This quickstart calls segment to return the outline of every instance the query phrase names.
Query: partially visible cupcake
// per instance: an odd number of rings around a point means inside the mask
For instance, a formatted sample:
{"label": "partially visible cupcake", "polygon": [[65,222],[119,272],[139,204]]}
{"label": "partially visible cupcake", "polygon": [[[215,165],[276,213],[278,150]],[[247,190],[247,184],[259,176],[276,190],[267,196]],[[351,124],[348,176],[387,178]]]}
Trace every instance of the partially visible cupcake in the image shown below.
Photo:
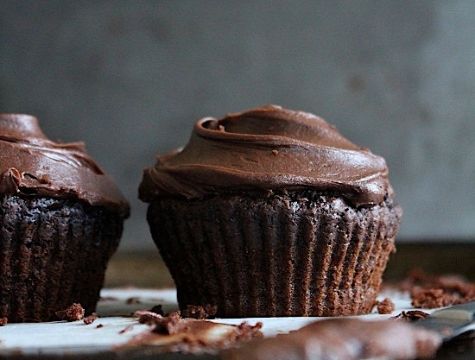
{"label": "partially visible cupcake", "polygon": [[123,223],[129,212],[128,204],[114,183],[85,151],[83,143],[60,144],[49,140],[42,132],[35,117],[21,114],[0,114],[0,318],[7,318],[9,322],[33,322],[54,320],[56,311],[63,310],[73,303],[80,303],[88,313],[94,311],[102,285],[108,260],[117,248],[122,233]]}
{"label": "partially visible cupcake", "polygon": [[221,119],[203,118],[196,123],[190,140],[185,148],[159,157],[155,166],[145,170],[139,193],[141,200],[150,203],[147,216],[153,238],[176,283],[180,308],[190,305],[216,305],[218,317],[282,316],[328,316],[361,314],[370,312],[380,287],[382,276],[390,254],[395,248],[394,244],[402,211],[395,203],[384,159],[352,143],[322,119],[309,113],[289,110],[276,106],[267,106],[241,113],[231,114]]}

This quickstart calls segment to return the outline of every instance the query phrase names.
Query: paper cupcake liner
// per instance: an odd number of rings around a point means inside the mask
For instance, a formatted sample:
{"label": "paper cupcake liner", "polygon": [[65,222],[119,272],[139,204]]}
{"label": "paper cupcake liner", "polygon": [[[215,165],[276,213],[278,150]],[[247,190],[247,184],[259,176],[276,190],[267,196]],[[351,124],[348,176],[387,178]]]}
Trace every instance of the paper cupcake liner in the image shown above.
{"label": "paper cupcake liner", "polygon": [[367,209],[354,209],[338,198],[314,195],[310,201],[308,196],[274,196],[263,199],[234,196],[215,197],[207,200],[195,201],[164,199],[153,202],[149,208],[148,217],[153,237],[177,285],[179,303],[181,308],[191,305],[217,305],[219,317],[294,316],[328,316],[361,314],[371,312],[389,256],[394,249],[394,240],[398,229],[401,210],[388,203]]}
{"label": "paper cupcake liner", "polygon": [[101,208],[90,207],[74,201],[48,198],[34,198],[28,199],[14,196],[0,198],[0,317],[7,317],[9,322],[33,322],[55,320],[55,311],[64,310],[73,303],[80,303],[88,313],[94,311],[99,297],[99,293],[103,283],[107,262],[117,247],[122,230],[122,221],[120,217]]}

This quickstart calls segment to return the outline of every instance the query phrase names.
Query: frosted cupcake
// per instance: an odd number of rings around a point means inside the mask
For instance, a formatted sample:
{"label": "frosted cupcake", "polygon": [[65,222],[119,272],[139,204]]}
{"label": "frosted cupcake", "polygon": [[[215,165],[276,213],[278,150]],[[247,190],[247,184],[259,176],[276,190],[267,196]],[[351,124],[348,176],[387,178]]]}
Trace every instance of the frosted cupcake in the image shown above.
{"label": "frosted cupcake", "polygon": [[350,142],[324,120],[312,114],[284,109],[277,106],[267,106],[236,114],[230,114],[221,119],[203,118],[196,123],[189,143],[182,149],[159,157],[155,166],[145,170],[139,193],[141,199],[150,203],[147,217],[153,238],[176,283],[180,308],[189,305],[216,305],[219,317],[279,316],[328,316],[370,313],[380,286],[382,275],[393,247],[402,211],[394,202],[394,195],[388,180],[388,170],[384,159]]}
{"label": "frosted cupcake", "polygon": [[104,279],[107,262],[117,247],[121,236],[124,219],[128,216],[129,206],[116,186],[86,152],[82,143],[66,144],[56,143],[48,139],[42,132],[35,117],[29,115],[11,114],[0,114],[0,317],[9,322],[32,322],[54,320],[56,311],[63,310],[73,303],[80,303],[88,313],[94,311]]}

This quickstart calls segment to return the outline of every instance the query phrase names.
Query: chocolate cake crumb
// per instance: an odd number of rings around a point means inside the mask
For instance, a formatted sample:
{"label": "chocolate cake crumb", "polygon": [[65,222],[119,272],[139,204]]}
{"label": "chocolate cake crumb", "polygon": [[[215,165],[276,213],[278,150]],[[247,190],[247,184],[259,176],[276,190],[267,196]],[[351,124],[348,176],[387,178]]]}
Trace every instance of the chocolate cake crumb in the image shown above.
{"label": "chocolate cake crumb", "polygon": [[427,274],[417,269],[412,271],[406,279],[400,284],[400,288],[410,292],[412,305],[417,308],[435,308],[464,303],[475,300],[475,284],[468,281],[462,277],[453,275],[436,276]]}
{"label": "chocolate cake crumb", "polygon": [[237,325],[222,324],[205,320],[201,320],[190,318],[181,318],[179,312],[174,312],[165,317],[152,313],[139,312],[142,314],[142,320],[153,326],[150,332],[138,334],[127,345],[138,346],[149,345],[160,346],[164,352],[168,351],[190,353],[207,353],[229,348],[238,343],[247,341],[254,338],[262,337],[262,323],[251,325],[244,323]]}
{"label": "chocolate cake crumb", "polygon": [[154,323],[155,327],[152,331],[159,334],[172,335],[187,330],[187,325],[186,321],[182,321],[182,319],[179,312],[173,312],[164,317],[156,318]]}
{"label": "chocolate cake crumb", "polygon": [[165,315],[161,304],[154,306],[149,310],[150,312],[164,316]]}
{"label": "chocolate cake crumb", "polygon": [[237,326],[239,331],[236,337],[236,340],[243,341],[247,341],[257,337],[261,337],[262,334],[260,330],[261,330],[263,326],[263,322],[258,322],[254,325],[250,325],[246,322],[241,323]]}
{"label": "chocolate cake crumb", "polygon": [[377,310],[379,314],[388,314],[392,313],[395,309],[395,304],[388,298],[386,298],[381,301],[377,301],[376,304]]}
{"label": "chocolate cake crumb", "polygon": [[8,318],[6,317],[1,317],[0,320],[0,326],[4,326],[7,325],[8,321]]}
{"label": "chocolate cake crumb", "polygon": [[95,327],[98,329],[104,327],[104,325],[103,324],[99,324]]}
{"label": "chocolate cake crumb", "polygon": [[181,312],[182,317],[186,318],[203,319],[210,319],[215,318],[217,311],[217,306],[208,304],[203,306],[199,305],[187,305],[187,308]]}
{"label": "chocolate cake crumb", "polygon": [[123,334],[133,329],[134,325],[135,324],[131,324],[127,326],[118,332],[118,334]]}
{"label": "chocolate cake crumb", "polygon": [[403,311],[399,314],[391,318],[392,319],[398,319],[407,321],[412,322],[427,318],[430,314],[419,310],[413,310],[411,311]]}
{"label": "chocolate cake crumb", "polygon": [[127,299],[126,302],[127,305],[138,304],[140,304],[141,303],[138,297],[131,297]]}
{"label": "chocolate cake crumb", "polygon": [[144,310],[139,310],[134,313],[134,317],[138,318],[139,323],[144,324],[151,325],[155,324],[156,320],[158,319],[162,319],[163,315],[157,313],[152,311]]}
{"label": "chocolate cake crumb", "polygon": [[90,325],[91,324],[96,320],[97,320],[98,316],[96,313],[92,313],[92,314],[84,318],[83,321],[86,325]]}
{"label": "chocolate cake crumb", "polygon": [[61,320],[65,320],[69,322],[80,320],[84,318],[85,311],[81,304],[75,303],[74,302],[71,306],[64,310],[54,312],[57,317],[57,318]]}

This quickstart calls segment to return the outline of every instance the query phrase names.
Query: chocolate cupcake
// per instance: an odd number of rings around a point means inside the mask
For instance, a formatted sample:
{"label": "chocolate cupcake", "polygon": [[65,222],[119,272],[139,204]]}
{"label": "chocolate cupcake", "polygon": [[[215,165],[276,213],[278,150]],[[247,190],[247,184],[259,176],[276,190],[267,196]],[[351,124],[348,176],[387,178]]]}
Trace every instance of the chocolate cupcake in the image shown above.
{"label": "chocolate cupcake", "polygon": [[277,106],[267,106],[241,113],[229,115],[221,119],[205,118],[197,122],[188,145],[183,149],[159,157],[154,167],[145,170],[139,193],[140,199],[150,203],[147,216],[153,238],[176,283],[180,307],[209,304],[217,306],[217,315],[223,317],[278,316],[331,316],[369,313],[373,306],[390,253],[395,249],[394,243],[402,211],[395,203],[384,159],[352,143],[322,119],[312,114],[284,109]]}
{"label": "chocolate cupcake", "polygon": [[129,206],[113,182],[87,154],[82,143],[61,144],[49,140],[42,132],[34,116],[15,114],[0,114],[0,318],[8,318],[8,322],[33,322],[54,320],[56,311],[63,310],[73,303],[80,303],[88,313],[94,311],[103,282],[107,262],[118,246],[124,219],[128,216]]}

